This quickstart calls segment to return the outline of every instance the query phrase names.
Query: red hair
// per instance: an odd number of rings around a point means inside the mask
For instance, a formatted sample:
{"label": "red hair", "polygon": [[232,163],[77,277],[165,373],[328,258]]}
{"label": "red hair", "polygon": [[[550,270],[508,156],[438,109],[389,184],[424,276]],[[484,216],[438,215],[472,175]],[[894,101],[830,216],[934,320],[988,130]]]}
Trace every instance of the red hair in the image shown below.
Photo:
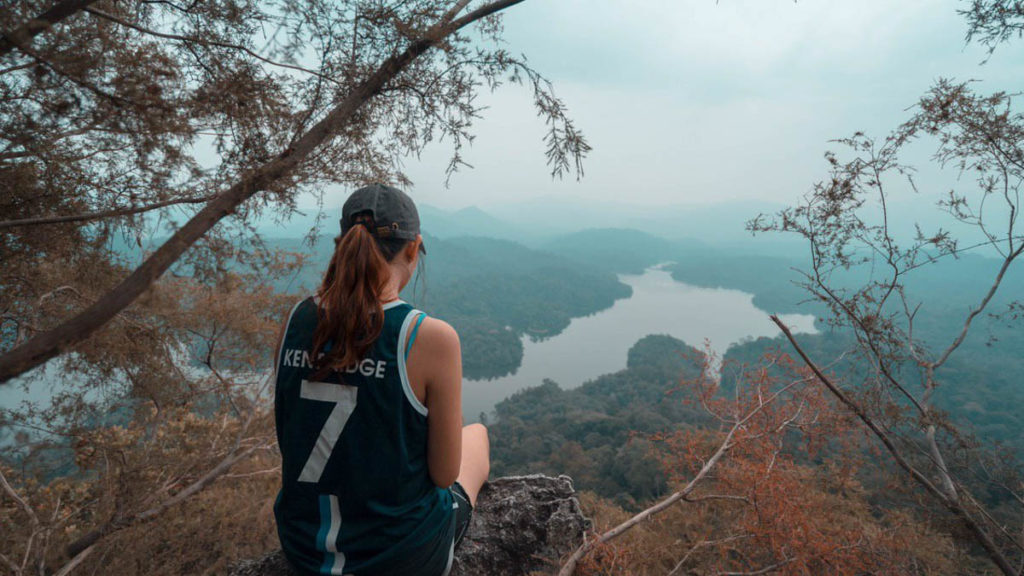
{"label": "red hair", "polygon": [[[335,239],[336,247],[329,266],[317,294],[319,321],[314,332],[312,354],[315,371],[311,378],[322,378],[333,370],[340,371],[355,365],[364,358],[383,329],[384,317],[381,295],[390,278],[391,272],[388,263],[409,241],[390,239],[382,241],[372,235],[366,226],[374,226],[371,221],[352,226],[345,235]],[[320,356],[330,341],[332,347]]]}

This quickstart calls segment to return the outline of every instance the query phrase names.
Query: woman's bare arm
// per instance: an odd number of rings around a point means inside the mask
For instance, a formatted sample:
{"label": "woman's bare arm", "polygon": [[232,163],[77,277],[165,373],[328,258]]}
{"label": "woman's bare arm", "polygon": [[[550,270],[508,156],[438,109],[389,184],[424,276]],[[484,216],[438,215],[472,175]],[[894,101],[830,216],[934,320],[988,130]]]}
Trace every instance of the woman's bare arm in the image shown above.
{"label": "woman's bare arm", "polygon": [[460,341],[456,332],[447,322],[427,316],[420,328],[409,357],[410,362],[416,362],[415,370],[410,370],[410,379],[413,373],[422,375],[425,392],[425,405],[428,410],[428,468],[432,480],[437,486],[448,487],[457,479],[460,469],[462,444],[462,415],[461,400],[462,366]]}

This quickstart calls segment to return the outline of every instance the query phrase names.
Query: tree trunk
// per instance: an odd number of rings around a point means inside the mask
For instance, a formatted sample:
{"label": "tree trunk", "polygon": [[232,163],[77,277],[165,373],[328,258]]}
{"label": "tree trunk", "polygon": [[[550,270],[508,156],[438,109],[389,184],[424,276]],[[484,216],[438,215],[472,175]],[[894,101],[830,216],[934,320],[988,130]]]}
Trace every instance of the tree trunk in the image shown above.
{"label": "tree trunk", "polygon": [[[277,157],[243,176],[242,180],[218,195],[118,285],[81,313],[51,330],[35,336],[27,342],[0,356],[0,383],[6,382],[64,352],[91,335],[140,296],[198,240],[218,222],[235,211],[237,207],[256,193],[286,176],[317,148],[340,132],[359,109],[420,55],[449,35],[478,20],[519,3],[524,0],[498,0],[477,9],[456,20],[439,22],[421,38],[414,41],[402,52],[384,61],[375,72],[360,84],[322,120]],[[450,11],[446,18],[455,15]]]}

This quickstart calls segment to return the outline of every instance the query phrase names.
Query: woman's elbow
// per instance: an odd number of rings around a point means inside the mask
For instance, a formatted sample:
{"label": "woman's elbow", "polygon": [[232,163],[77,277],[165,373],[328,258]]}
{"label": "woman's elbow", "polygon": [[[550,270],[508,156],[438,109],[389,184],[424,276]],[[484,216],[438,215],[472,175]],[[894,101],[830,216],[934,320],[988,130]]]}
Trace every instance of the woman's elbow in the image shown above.
{"label": "woman's elbow", "polygon": [[436,486],[446,488],[451,486],[457,479],[460,473],[461,459],[461,450],[456,449],[455,451],[432,455],[433,457],[428,457],[428,471],[430,479]]}
{"label": "woman's elbow", "polygon": [[454,468],[448,467],[444,470],[430,470],[430,476],[432,481],[437,487],[448,488],[457,480],[459,472],[459,467],[455,466]]}

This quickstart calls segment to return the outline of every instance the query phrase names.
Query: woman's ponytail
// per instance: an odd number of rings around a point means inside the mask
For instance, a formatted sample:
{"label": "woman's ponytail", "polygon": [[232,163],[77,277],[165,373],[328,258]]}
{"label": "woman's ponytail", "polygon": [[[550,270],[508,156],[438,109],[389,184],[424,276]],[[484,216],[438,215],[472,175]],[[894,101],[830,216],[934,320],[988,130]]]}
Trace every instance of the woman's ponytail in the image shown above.
{"label": "woman's ponytail", "polygon": [[[390,277],[389,260],[378,245],[378,241],[363,224],[356,224],[341,237],[335,239],[335,251],[318,293],[319,301],[318,307],[319,319],[313,338],[312,358],[315,371],[311,378],[319,379],[333,371],[352,367],[364,358],[383,329],[384,315],[380,296]],[[329,342],[330,350],[324,350]]]}

